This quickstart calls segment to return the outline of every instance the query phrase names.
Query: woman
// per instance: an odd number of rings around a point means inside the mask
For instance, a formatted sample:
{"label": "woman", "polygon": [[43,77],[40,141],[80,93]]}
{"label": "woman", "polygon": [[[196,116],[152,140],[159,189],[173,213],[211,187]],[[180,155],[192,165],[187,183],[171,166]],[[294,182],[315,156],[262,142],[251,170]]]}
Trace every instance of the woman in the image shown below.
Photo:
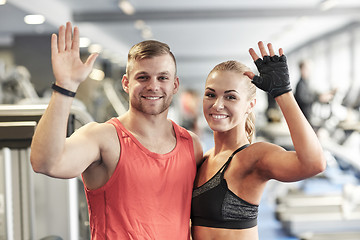
{"label": "woman", "polygon": [[[325,169],[326,163],[321,146],[314,132],[299,108],[291,91],[288,70],[283,50],[279,48],[279,56],[275,55],[272,45],[268,44],[269,56],[262,42],[258,42],[259,48],[263,59],[259,58],[253,49],[248,50],[260,72],[260,76],[256,76],[244,65],[235,61],[224,62],[216,66],[207,77],[203,102],[203,109],[205,117],[210,127],[214,132],[215,147],[205,154],[205,160],[199,168],[195,183],[192,200],[192,236],[194,240],[241,239],[258,239],[257,218],[259,203],[267,181],[274,179],[285,182],[298,181],[316,175]],[[262,142],[252,143],[254,131],[254,117],[253,112],[256,101],[256,89],[255,85],[274,97],[284,116],[289,128],[295,151],[286,151],[281,147],[270,143]]]}

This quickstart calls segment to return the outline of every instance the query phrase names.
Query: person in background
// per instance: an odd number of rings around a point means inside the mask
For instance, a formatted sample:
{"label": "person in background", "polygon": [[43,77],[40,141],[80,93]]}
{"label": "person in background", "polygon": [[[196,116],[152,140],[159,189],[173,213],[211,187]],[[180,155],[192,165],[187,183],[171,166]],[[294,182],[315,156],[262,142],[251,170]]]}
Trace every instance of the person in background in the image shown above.
{"label": "person in background", "polygon": [[[258,42],[262,57],[260,59],[253,49],[249,50],[261,76],[255,76],[248,67],[236,61],[229,61],[221,63],[214,67],[206,79],[205,92],[203,99],[203,111],[206,119],[214,134],[215,147],[205,153],[203,163],[199,166],[194,185],[192,200],[191,220],[192,224],[192,239],[197,240],[218,240],[222,239],[231,240],[253,240],[258,239],[258,230],[257,226],[258,208],[266,183],[271,179],[286,182],[298,181],[313,176],[325,170],[326,163],[322,148],[315,133],[298,106],[293,95],[289,80],[288,68],[283,50],[279,48],[279,55],[275,55],[272,45],[268,44],[268,53],[263,43]],[[288,125],[295,151],[287,151],[281,147],[267,142],[253,142],[254,132],[254,116],[253,111],[256,104],[256,86],[269,93],[275,99],[281,110]]]}
{"label": "person in background", "polygon": [[82,175],[88,204],[92,239],[157,239],[162,240],[190,238],[190,219],[191,197],[197,162],[202,158],[202,147],[196,135],[182,128],[167,118],[170,104],[179,87],[179,79],[176,74],[176,61],[167,44],[156,41],[144,41],[133,46],[129,51],[126,72],[122,79],[123,90],[129,94],[129,110],[123,115],[103,123],[92,122],[82,127],[66,138],[67,121],[75,93],[80,83],[84,81],[90,72],[98,54],[91,54],[84,64],[79,57],[79,31],[76,26],[73,31],[69,22],[64,26],[60,26],[58,36],[53,33],[51,41],[51,52],[53,70],[56,81],[53,86],[53,92],[48,106],[37,126],[32,142],[30,159],[34,171],[53,177],[68,179]]}
{"label": "person in background", "polygon": [[310,65],[309,61],[304,60],[299,63],[300,74],[300,78],[296,86],[294,95],[297,102],[304,115],[313,126],[312,118],[313,116],[313,103],[318,102],[325,104],[330,102],[336,93],[336,89],[330,91],[325,93],[317,93],[311,89],[310,84]]}

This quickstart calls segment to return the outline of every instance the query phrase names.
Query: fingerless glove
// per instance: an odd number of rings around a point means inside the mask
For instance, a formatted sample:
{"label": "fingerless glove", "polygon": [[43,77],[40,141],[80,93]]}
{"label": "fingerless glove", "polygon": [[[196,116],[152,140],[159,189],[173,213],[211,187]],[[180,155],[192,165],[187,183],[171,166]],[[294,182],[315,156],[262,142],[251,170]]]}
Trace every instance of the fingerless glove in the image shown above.
{"label": "fingerless glove", "polygon": [[252,79],[252,83],[256,85],[259,88],[269,93],[274,98],[279,96],[292,90],[290,85],[288,68],[285,55],[279,56],[275,55],[271,57],[269,56],[264,56],[263,59],[260,58],[255,61],[255,64],[261,76],[256,76]]}

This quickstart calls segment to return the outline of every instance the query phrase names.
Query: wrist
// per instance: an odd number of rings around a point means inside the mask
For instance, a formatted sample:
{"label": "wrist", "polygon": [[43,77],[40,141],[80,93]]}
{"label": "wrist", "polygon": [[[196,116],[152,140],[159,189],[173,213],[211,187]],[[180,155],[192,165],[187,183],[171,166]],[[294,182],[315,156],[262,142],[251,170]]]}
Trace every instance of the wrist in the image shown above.
{"label": "wrist", "polygon": [[282,101],[284,102],[288,101],[289,97],[293,97],[293,95],[292,91],[288,91],[288,92],[282,94],[274,98],[277,103],[278,101],[278,103]]}
{"label": "wrist", "polygon": [[70,97],[75,97],[76,93],[76,91],[72,91],[68,89],[64,88],[63,87],[58,85],[54,82],[51,87],[53,90],[63,95]]}
{"label": "wrist", "polygon": [[270,95],[274,98],[276,98],[284,94],[292,91],[292,89],[290,85],[286,85],[288,86],[284,86],[280,88],[276,88],[272,89],[269,91]]}

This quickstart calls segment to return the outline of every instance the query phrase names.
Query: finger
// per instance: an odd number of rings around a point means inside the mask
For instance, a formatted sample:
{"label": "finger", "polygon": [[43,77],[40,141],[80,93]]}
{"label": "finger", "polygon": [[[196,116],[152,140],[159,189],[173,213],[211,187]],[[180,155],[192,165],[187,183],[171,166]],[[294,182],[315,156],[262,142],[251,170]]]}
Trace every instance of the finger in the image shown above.
{"label": "finger", "polygon": [[98,53],[94,53],[90,55],[86,61],[85,64],[86,65],[89,67],[92,67],[94,65],[95,61],[99,54]]}
{"label": "finger", "polygon": [[259,60],[259,57],[256,53],[252,47],[251,49],[250,47],[249,52],[253,60],[256,61],[258,58]]}
{"label": "finger", "polygon": [[244,72],[244,76],[245,75],[251,79],[253,79],[255,75],[253,72]]}
{"label": "finger", "polygon": [[268,53],[267,53],[264,45],[262,41],[259,41],[258,44],[262,57],[267,56],[268,56]]}
{"label": "finger", "polygon": [[78,51],[79,47],[79,31],[78,27],[74,27],[74,32],[72,45],[72,49]]}
{"label": "finger", "polygon": [[51,39],[51,56],[54,57],[56,53],[57,54],[58,52],[58,47],[57,36],[56,34],[52,34]]}
{"label": "finger", "polygon": [[65,50],[67,50],[71,49],[72,41],[72,26],[70,22],[67,22],[66,26],[65,37]]}
{"label": "finger", "polygon": [[281,56],[285,53],[284,52],[282,48],[279,48],[279,56]]}
{"label": "finger", "polygon": [[271,57],[275,55],[275,53],[273,47],[271,43],[268,43],[267,46],[269,50],[270,55]]}
{"label": "finger", "polygon": [[64,51],[65,49],[65,28],[62,24],[59,28],[58,44],[58,48],[59,52]]}

